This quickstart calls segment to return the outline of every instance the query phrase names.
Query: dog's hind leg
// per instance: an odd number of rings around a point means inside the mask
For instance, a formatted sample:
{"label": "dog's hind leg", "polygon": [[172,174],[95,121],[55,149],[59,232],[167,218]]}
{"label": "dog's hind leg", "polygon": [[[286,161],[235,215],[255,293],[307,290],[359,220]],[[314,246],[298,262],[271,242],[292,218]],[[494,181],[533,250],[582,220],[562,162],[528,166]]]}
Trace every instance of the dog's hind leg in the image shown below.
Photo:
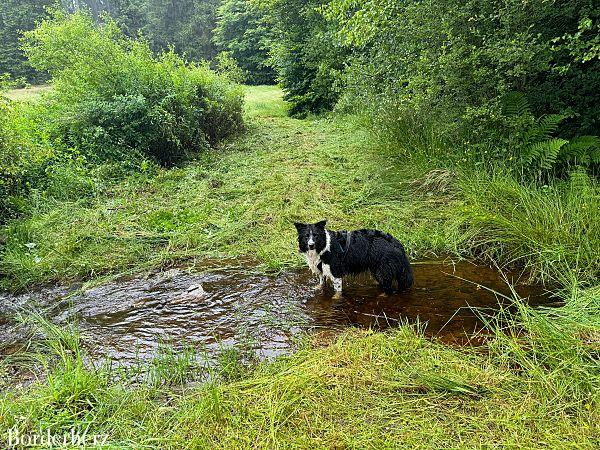
{"label": "dog's hind leg", "polygon": [[405,255],[400,264],[395,276],[398,286],[398,291],[404,291],[409,289],[413,285],[414,279],[412,268]]}
{"label": "dog's hind leg", "polygon": [[391,273],[384,268],[380,267],[374,271],[373,270],[373,275],[380,287],[387,296],[394,293],[393,285],[393,277]]}

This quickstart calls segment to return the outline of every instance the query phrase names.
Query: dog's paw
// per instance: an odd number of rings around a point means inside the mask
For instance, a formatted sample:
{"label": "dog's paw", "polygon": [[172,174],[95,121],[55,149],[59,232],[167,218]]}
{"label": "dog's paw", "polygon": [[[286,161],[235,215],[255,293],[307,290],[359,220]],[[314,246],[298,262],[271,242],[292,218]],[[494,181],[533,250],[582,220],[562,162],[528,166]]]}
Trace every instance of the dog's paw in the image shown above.
{"label": "dog's paw", "polygon": [[332,299],[338,300],[336,299],[341,299],[342,297],[342,293],[341,291],[337,291],[333,294]]}
{"label": "dog's paw", "polygon": [[323,283],[319,283],[314,286],[313,285],[313,290],[318,291],[322,290],[324,288],[324,284]]}

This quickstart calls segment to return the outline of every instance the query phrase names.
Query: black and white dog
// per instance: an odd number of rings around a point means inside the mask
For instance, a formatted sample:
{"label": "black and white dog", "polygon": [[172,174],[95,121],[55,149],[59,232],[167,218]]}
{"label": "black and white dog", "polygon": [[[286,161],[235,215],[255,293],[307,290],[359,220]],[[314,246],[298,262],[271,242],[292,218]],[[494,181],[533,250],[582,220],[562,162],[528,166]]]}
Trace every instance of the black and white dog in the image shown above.
{"label": "black and white dog", "polygon": [[322,288],[326,279],[330,279],[336,292],[335,297],[340,297],[342,290],[342,277],[349,274],[355,274],[370,271],[386,295],[394,292],[394,281],[398,291],[406,290],[413,285],[413,272],[402,244],[396,239],[390,235],[377,230],[362,229],[354,231],[333,231],[325,229],[326,221],[321,221],[314,224],[294,223],[298,233],[299,251],[304,254],[309,267],[313,273],[319,277],[319,283],[316,288]]}

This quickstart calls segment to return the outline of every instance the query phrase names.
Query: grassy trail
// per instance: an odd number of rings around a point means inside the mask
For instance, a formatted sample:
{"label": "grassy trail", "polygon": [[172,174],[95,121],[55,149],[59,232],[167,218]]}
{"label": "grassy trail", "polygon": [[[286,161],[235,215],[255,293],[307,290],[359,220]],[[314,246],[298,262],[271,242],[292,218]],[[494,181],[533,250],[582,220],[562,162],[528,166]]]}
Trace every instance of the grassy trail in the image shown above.
{"label": "grassy trail", "polygon": [[302,264],[296,252],[294,221],[309,221],[327,218],[331,228],[375,227],[384,229],[404,241],[413,254],[453,251],[460,240],[457,227],[445,220],[444,205],[432,208],[428,201],[416,201],[407,186],[424,169],[403,166],[401,157],[389,155],[372,145],[368,134],[358,129],[351,119],[330,119],[298,120],[287,117],[280,90],[272,87],[248,88],[247,104],[248,132],[180,169],[158,169],[157,173],[132,177],[111,186],[95,186],[92,195],[72,201],[51,201],[41,203],[28,220],[15,222],[6,229],[7,243],[1,267],[7,277],[5,287],[20,288],[34,284],[94,277],[167,265],[183,260],[192,261],[212,256],[251,257],[273,269]]}
{"label": "grassy trail", "polygon": [[99,167],[96,181],[85,178],[73,199],[73,185],[79,185],[75,174],[68,187],[58,185],[34,198],[28,219],[14,221],[0,231],[5,242],[0,261],[0,287],[18,290],[36,284],[86,279],[182,263],[191,264],[209,257],[249,257],[272,269],[302,265],[295,249],[294,221],[329,219],[330,228],[375,227],[391,233],[403,241],[413,258],[448,254],[485,259],[499,265],[511,264],[527,268],[531,276],[571,288],[597,284],[599,272],[600,224],[596,217],[600,206],[599,185],[588,178],[576,176],[550,187],[524,186],[501,171],[493,177],[480,170],[456,167],[435,155],[402,148],[384,149],[348,115],[302,120],[287,118],[280,90],[274,87],[248,87],[246,103],[247,132],[179,169],[145,168],[138,174],[107,181],[118,167]]}

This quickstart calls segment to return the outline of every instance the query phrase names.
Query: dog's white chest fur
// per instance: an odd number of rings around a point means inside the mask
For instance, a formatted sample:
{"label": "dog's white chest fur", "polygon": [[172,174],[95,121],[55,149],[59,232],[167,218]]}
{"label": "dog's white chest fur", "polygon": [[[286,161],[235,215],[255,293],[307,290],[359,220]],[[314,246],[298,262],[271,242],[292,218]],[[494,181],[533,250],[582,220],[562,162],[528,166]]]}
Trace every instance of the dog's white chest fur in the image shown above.
{"label": "dog's white chest fur", "polygon": [[319,253],[318,253],[314,250],[308,250],[304,255],[308,265],[310,269],[314,274],[318,275],[322,274],[321,273],[319,269],[318,266],[321,261]]}
{"label": "dog's white chest fur", "polygon": [[326,230],[326,247],[319,253],[315,250],[309,250],[304,253],[305,258],[310,269],[313,273],[319,277],[319,287],[322,287],[325,279],[331,280],[337,295],[340,295],[342,288],[342,280],[333,276],[330,266],[326,264],[321,265],[322,269],[320,270],[318,266],[322,263],[320,256],[324,253],[330,251],[331,242],[331,238],[328,232]]}

